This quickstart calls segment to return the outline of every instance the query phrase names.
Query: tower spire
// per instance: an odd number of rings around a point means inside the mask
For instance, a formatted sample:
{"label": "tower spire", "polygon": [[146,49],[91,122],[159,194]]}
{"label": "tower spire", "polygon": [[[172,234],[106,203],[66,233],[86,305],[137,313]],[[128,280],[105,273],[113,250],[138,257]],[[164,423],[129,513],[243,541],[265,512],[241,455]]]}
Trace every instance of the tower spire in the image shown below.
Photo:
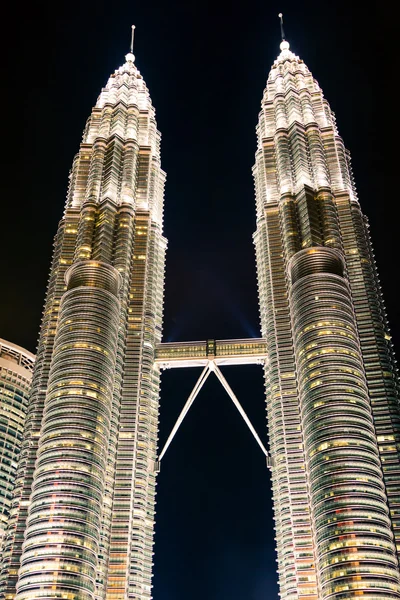
{"label": "tower spire", "polygon": [[130,51],[133,55],[134,36],[135,26],[136,25],[132,25],[131,28],[132,29],[131,38]]}
{"label": "tower spire", "polygon": [[134,63],[135,59],[135,57],[133,53],[134,39],[135,25],[132,25],[131,28],[131,38],[130,49],[129,53],[125,56],[126,61],[129,63]]}
{"label": "tower spire", "polygon": [[281,13],[280,12],[278,16],[280,20],[280,24],[281,34],[282,42],[285,41],[285,36],[283,26],[283,14]]}
{"label": "tower spire", "polygon": [[285,36],[283,25],[283,14],[279,12],[278,16],[280,20],[281,37],[282,41],[281,40],[280,48],[282,52],[285,51],[289,50],[290,46],[288,42],[286,41]]}

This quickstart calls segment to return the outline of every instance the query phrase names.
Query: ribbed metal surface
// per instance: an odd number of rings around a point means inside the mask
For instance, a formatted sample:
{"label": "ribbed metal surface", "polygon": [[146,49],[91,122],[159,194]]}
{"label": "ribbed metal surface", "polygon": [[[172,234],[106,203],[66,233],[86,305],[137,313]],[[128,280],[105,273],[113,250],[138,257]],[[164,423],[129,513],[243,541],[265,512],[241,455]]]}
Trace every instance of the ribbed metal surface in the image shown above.
{"label": "ribbed metal surface", "polygon": [[27,516],[29,509],[32,483],[34,474],[49,372],[54,344],[55,335],[59,313],[59,302],[66,289],[65,276],[66,267],[72,262],[76,237],[78,217],[75,210],[69,212],[61,222],[55,240],[55,246],[42,324],[42,330],[38,346],[36,363],[25,424],[23,442],[17,472],[8,529],[4,544],[0,591],[8,598],[14,598],[16,592],[15,587],[17,581]]}
{"label": "ribbed metal surface", "polygon": [[358,590],[362,590],[364,598],[380,598],[387,600],[400,597],[400,581],[397,560],[373,420],[349,285],[338,272],[343,264],[335,251],[324,248],[314,248],[300,252],[292,258],[290,269],[293,284],[290,297],[304,440],[320,587],[320,600],[336,600],[355,597]]}
{"label": "ribbed metal surface", "polygon": [[364,366],[368,385],[374,419],[375,431],[379,448],[393,530],[395,534],[398,555],[400,560],[400,406],[399,377],[387,318],[368,229],[368,223],[358,204],[341,201],[338,206],[348,273],[356,315]]}
{"label": "ribbed metal surface", "polygon": [[[29,515],[26,532],[16,600],[25,600],[41,597],[61,597],[65,594],[83,600],[93,600],[100,538],[101,511],[105,482],[106,453],[110,432],[119,312],[118,290],[119,274],[112,266],[87,261],[73,265],[66,278],[73,287],[66,292],[62,300],[48,387]],[[53,594],[56,580],[57,595]],[[112,287],[115,294],[107,290]]]}
{"label": "ribbed metal surface", "polygon": [[343,277],[344,271],[344,262],[339,253],[327,248],[322,247],[318,248],[313,248],[301,251],[294,256],[289,263],[289,272],[292,285],[305,276],[320,273],[329,273],[338,275]]}
{"label": "ribbed metal surface", "polygon": [[89,287],[95,287],[110,292],[115,296],[117,296],[121,283],[121,277],[116,269],[108,264],[97,261],[80,261],[71,266],[66,272],[65,279],[69,290],[82,286]]}

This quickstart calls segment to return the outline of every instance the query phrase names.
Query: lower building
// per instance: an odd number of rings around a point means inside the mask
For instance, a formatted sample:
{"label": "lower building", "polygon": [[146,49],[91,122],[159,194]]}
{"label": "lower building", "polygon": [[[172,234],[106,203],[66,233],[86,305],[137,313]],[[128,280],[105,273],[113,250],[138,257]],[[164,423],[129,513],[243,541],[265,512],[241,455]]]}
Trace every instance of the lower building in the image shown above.
{"label": "lower building", "polygon": [[7,525],[16,471],[21,445],[24,425],[28,402],[28,396],[31,382],[35,356],[25,349],[0,338],[0,549]]}

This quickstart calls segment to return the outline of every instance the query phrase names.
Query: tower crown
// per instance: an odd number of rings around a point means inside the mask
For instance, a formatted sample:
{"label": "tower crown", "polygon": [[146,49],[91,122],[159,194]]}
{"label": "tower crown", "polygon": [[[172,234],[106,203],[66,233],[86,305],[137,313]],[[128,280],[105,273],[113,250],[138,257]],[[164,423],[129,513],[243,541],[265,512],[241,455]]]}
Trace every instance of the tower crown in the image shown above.
{"label": "tower crown", "polygon": [[150,110],[155,118],[155,110],[152,104],[149,91],[143,78],[135,63],[135,57],[133,53],[129,52],[125,57],[125,62],[111,74],[106,85],[102,90],[96,102],[95,108],[103,108],[107,104],[115,105],[119,102],[123,102],[127,106],[136,106],[141,110]]}
{"label": "tower crown", "polygon": [[[275,60],[271,70],[275,67],[282,64],[287,62],[293,65],[298,64],[304,64],[301,58],[291,51],[289,42],[287,40],[283,39],[280,44],[280,53]],[[306,66],[307,71],[309,72],[307,68]]]}
{"label": "tower crown", "polygon": [[126,54],[124,63],[111,74],[100,94],[85,127],[80,151],[75,158],[70,177],[67,206],[80,207],[86,202],[98,204],[107,201],[117,204],[128,203],[137,209],[150,210],[153,221],[162,227],[163,213],[163,194],[165,175],[161,168],[160,149],[161,135],[157,128],[156,115],[147,86],[135,62],[132,40],[130,51]]}
{"label": "tower crown", "polygon": [[269,73],[262,101],[262,107],[257,128],[258,145],[255,170],[256,184],[259,176],[266,181],[259,184],[266,192],[257,194],[258,215],[262,216],[265,203],[278,202],[285,194],[296,195],[306,186],[316,191],[329,188],[334,194],[347,194],[352,200],[356,200],[356,192],[351,169],[350,157],[337,130],[335,116],[324,96],[319,84],[301,58],[291,51],[289,43],[282,34],[281,50]]}

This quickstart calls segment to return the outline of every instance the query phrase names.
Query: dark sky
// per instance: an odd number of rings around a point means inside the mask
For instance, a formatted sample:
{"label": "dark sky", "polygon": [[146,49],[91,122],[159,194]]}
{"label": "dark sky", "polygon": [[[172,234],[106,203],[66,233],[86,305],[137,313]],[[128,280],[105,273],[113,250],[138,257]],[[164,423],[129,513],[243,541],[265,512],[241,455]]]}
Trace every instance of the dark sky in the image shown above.
{"label": "dark sky", "polygon": [[[399,236],[398,220],[393,216],[399,200],[399,168],[398,147],[399,95],[395,93],[398,47],[396,40],[399,14],[374,1],[367,10],[364,3],[337,2],[199,1],[62,1],[9,4],[3,24],[3,77],[2,148],[7,152],[2,162],[1,257],[0,335],[35,352],[54,235],[63,210],[68,174],[87,117],[110,73],[121,64],[129,47],[131,22],[137,26],[135,48],[138,65],[150,90],[162,136],[162,164],[168,175],[165,204],[165,230],[169,241],[166,276],[165,341],[259,336],[254,253],[251,238],[255,225],[254,195],[251,172],[256,144],[255,127],[268,71],[279,51],[278,11],[284,12],[286,35],[293,51],[302,57],[319,82],[336,115],[340,132],[352,154],[360,201],[371,222],[371,230],[394,339],[400,341],[400,319],[398,309],[398,258],[394,248]],[[158,487],[154,600],[277,600],[277,591],[269,474],[262,454],[224,392],[210,378],[164,459]],[[228,367],[224,372],[266,443],[262,374],[260,367]],[[166,372],[162,385],[160,439],[164,442],[199,373],[194,370]]]}

